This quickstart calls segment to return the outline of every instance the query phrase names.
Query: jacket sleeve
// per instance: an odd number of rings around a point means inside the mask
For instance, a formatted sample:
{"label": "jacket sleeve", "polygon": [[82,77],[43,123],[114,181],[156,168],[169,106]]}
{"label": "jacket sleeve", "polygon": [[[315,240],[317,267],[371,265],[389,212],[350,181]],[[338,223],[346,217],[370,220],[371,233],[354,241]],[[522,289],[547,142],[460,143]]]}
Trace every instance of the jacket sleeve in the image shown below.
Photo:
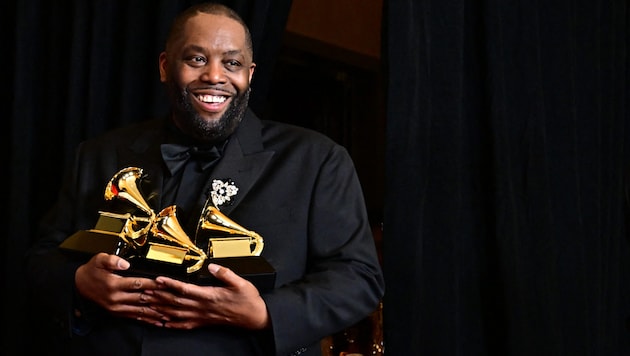
{"label": "jacket sleeve", "polygon": [[270,313],[277,355],[284,355],[352,325],[369,315],[376,308],[384,293],[384,283],[372,233],[368,219],[362,190],[352,161],[346,150],[334,145],[321,167],[316,178],[308,215],[308,260],[306,273],[300,280],[281,287],[268,294],[263,295]]}

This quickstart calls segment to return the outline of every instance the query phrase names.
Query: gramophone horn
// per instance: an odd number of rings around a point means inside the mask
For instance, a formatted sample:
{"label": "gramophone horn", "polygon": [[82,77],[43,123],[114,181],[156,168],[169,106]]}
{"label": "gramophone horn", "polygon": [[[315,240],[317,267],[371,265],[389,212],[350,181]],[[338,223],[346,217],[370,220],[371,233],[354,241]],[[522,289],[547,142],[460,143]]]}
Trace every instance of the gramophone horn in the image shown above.
{"label": "gramophone horn", "polygon": [[128,219],[123,229],[123,234],[122,238],[128,243],[138,246],[143,246],[146,241],[148,233],[154,219],[155,214],[143,197],[137,184],[143,175],[143,169],[135,167],[128,167],[119,171],[111,178],[106,187],[104,195],[106,200],[120,199],[129,202],[147,214],[148,218],[137,218],[134,216]]}
{"label": "gramophone horn", "polygon": [[143,175],[143,171],[141,168],[133,167],[128,167],[119,171],[111,178],[106,187],[105,192],[105,200],[112,200],[116,198],[128,201],[149,215],[154,215],[154,213],[143,197],[138,187],[138,182]]}
{"label": "gramophone horn", "polygon": [[179,223],[176,217],[176,206],[172,205],[162,210],[157,216],[154,224],[151,229],[151,233],[158,238],[175,244],[173,245],[162,244],[150,242],[150,247],[146,257],[166,262],[177,263],[181,263],[185,260],[197,260],[192,266],[187,267],[187,273],[195,272],[202,267],[207,255],[192,242]]}
{"label": "gramophone horn", "polygon": [[[249,245],[249,250],[247,255],[254,256],[259,256],[263,250],[264,244],[263,239],[258,233],[246,229],[230,219],[218,210],[215,206],[208,205],[205,210],[199,225],[200,229],[208,231],[219,231],[233,235],[248,237]],[[228,242],[233,239],[236,244],[236,237],[227,237],[225,238],[210,238],[210,248],[213,249],[213,242]],[[212,257],[217,257],[216,245],[215,247],[215,251],[212,255]]]}

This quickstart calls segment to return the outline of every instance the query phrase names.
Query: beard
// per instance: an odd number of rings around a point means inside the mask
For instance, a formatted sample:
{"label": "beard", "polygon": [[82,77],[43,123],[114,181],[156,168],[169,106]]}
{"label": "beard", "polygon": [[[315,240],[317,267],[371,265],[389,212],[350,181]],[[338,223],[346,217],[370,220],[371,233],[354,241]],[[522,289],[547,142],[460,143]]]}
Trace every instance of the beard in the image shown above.
{"label": "beard", "polygon": [[169,88],[171,93],[175,98],[175,107],[173,108],[175,115],[175,120],[182,131],[192,136],[197,140],[209,143],[218,143],[223,141],[229,137],[237,128],[241,121],[248,106],[251,87],[249,87],[243,92],[234,96],[226,111],[218,120],[206,121],[194,108],[190,98],[190,94],[187,88],[178,88],[175,83],[170,83]]}

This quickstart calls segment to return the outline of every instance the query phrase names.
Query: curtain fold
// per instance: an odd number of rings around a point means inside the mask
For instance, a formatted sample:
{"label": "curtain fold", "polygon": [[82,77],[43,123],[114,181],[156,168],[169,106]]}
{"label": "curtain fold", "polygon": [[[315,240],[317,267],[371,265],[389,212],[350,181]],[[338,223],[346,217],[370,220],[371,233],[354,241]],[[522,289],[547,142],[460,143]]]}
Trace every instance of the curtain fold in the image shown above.
{"label": "curtain fold", "polygon": [[392,354],[443,355],[614,355],[630,353],[626,321],[630,314],[628,291],[630,253],[624,219],[624,172],[628,163],[628,63],[629,16],[627,1],[453,1],[411,0],[386,3],[388,90],[386,194],[383,255],[387,286],[384,309],[386,351]]}

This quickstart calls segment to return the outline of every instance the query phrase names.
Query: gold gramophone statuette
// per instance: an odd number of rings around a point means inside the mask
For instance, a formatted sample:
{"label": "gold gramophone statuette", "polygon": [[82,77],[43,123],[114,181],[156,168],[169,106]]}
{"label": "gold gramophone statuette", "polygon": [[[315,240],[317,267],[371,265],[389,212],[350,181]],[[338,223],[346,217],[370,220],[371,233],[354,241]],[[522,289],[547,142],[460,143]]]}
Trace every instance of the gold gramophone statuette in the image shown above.
{"label": "gold gramophone statuette", "polygon": [[255,232],[245,229],[220,212],[216,207],[209,205],[205,209],[199,224],[201,231],[217,232],[226,233],[225,237],[209,237],[209,253],[211,257],[215,258],[245,256],[260,256],[264,246],[263,238]]}
{"label": "gold gramophone statuette", "polygon": [[[172,205],[164,209],[158,214],[156,219],[150,230],[152,238],[149,239],[149,247],[146,254],[146,258],[165,262],[182,264],[186,261],[197,261],[187,267],[187,273],[197,272],[203,265],[204,261],[207,259],[207,255],[193,243],[184,231],[176,218],[176,206]],[[160,240],[173,243],[175,245],[160,243]]]}
{"label": "gold gramophone statuette", "polygon": [[[203,267],[211,260],[226,263],[239,274],[240,265],[249,265],[254,270],[240,271],[245,275],[250,273],[265,278],[259,280],[258,286],[264,289],[272,288],[275,277],[275,270],[260,256],[264,245],[262,237],[255,232],[246,229],[231,220],[211,204],[207,204],[198,223],[197,237],[208,238],[208,251],[205,252],[190,239],[177,220],[177,210],[175,205],[169,206],[156,214],[145,200],[139,186],[143,173],[142,168],[128,167],[117,172],[107,184],[104,196],[105,200],[123,204],[126,208],[124,213],[100,211],[98,222],[93,229],[77,232],[61,244],[60,248],[67,251],[77,251],[93,254],[99,252],[113,253],[129,260],[133,268],[142,269],[144,275],[156,275],[167,274],[166,269],[172,270],[172,266],[184,269],[186,275],[207,274]],[[248,263],[238,264],[244,259],[249,259]]]}

